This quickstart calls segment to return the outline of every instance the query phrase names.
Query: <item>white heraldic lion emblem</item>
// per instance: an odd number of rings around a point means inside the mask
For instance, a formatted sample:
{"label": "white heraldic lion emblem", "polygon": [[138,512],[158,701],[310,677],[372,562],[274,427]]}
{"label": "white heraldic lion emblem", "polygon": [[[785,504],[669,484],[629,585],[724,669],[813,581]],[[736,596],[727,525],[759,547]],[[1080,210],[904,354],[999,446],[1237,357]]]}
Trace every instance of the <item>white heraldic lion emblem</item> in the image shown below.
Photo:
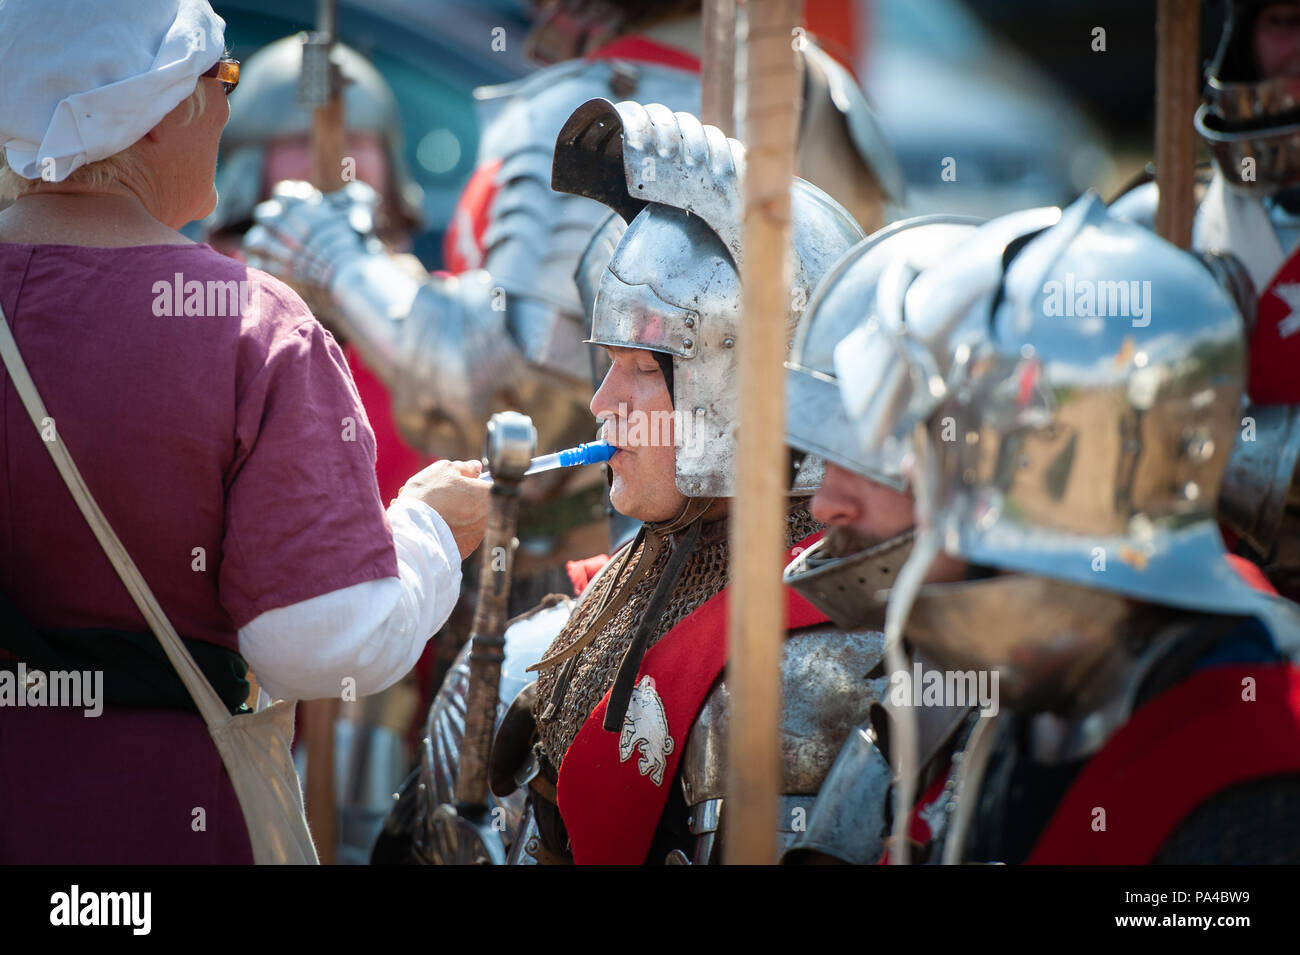
{"label": "white heraldic lion emblem", "polygon": [[657,692],[653,678],[646,674],[633,690],[619,739],[619,762],[625,762],[639,750],[641,757],[637,767],[642,776],[648,775],[655,785],[661,785],[667,765],[667,756],[673,752],[675,743],[669,734],[664,706]]}

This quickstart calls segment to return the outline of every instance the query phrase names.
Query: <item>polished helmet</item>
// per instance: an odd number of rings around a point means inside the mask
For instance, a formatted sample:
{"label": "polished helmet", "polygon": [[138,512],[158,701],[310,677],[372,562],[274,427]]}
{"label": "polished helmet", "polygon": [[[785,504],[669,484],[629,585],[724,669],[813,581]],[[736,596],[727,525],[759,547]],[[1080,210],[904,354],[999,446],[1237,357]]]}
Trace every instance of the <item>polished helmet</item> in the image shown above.
{"label": "polished helmet", "polygon": [[[278,140],[311,134],[312,108],[300,100],[299,87],[302,70],[302,34],[279,39],[254,53],[243,65],[240,84],[230,98],[231,115],[222,135],[216,183],[219,197],[218,205],[202,225],[209,234],[227,229],[242,229],[251,221],[253,207],[263,199],[272,184],[264,182],[267,149]],[[411,175],[403,154],[404,142],[398,105],[390,85],[365,57],[341,43],[336,43],[330,57],[342,73],[344,114],[349,132],[373,133],[382,141],[390,172],[392,211],[408,229],[422,223],[422,189]]]}
{"label": "polished helmet", "polygon": [[[590,342],[599,345],[647,349],[672,356],[673,402],[679,421],[675,484],[688,497],[730,496],[734,494],[737,348],[742,333],[740,274],[743,263],[741,188],[745,147],[687,113],[674,113],[663,106],[596,99],[584,104],[570,117],[557,140],[552,186],[558,191],[587,196],[608,205],[629,224],[596,285]],[[792,294],[787,316],[788,338],[816,283],[838,257],[863,236],[860,228],[842,207],[817,187],[795,178],[792,189]]]}
{"label": "polished helmet", "polygon": [[[946,551],[974,564],[1016,572],[1017,576],[924,588],[908,620],[909,638],[947,660],[1004,668],[1004,693],[1012,694],[1051,675],[1078,679],[1077,659],[1103,652],[1129,600],[1205,612],[1267,615],[1279,605],[1249,587],[1227,561],[1214,512],[1224,468],[1237,434],[1244,368],[1242,318],[1234,301],[1201,261],[1139,227],[1113,219],[1090,193],[1061,213],[1042,209],[1001,218],[981,227],[941,262],[895,288],[893,301],[878,304],[902,319],[855,331],[835,351],[846,408],[869,443],[913,433],[919,521]],[[1037,617],[1027,628],[1016,613],[1054,600],[1057,617],[1077,610],[1079,646],[1067,651],[1058,628]],[[945,611],[960,603],[968,620],[978,590],[995,597],[1004,627],[980,615],[983,638]],[[873,386],[863,370],[896,368]]]}
{"label": "polished helmet", "polygon": [[[880,230],[850,249],[822,279],[798,325],[786,373],[787,443],[795,450],[814,455],[899,492],[907,488],[900,448],[887,447],[881,452],[865,447],[845,412],[833,362],[835,346],[874,312],[882,275],[894,260],[906,262],[912,274],[940,261],[947,251],[972,232],[981,220],[956,216],[932,215],[900,221]],[[786,569],[783,580],[829,616],[842,629],[881,626],[885,602],[877,595],[889,589],[910,550],[912,534],[910,530],[850,554],[838,553],[838,540],[831,534],[800,553]]]}

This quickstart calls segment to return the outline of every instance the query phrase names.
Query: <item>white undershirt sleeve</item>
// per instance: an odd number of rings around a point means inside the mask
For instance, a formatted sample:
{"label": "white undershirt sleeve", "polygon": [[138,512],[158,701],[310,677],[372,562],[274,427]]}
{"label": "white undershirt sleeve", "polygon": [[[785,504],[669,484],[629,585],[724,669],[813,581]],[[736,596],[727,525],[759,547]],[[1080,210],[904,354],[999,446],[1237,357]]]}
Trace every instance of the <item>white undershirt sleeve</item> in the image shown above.
{"label": "white undershirt sleeve", "polygon": [[443,625],[457,602],[461,581],[461,563],[456,542],[446,522],[427,504],[410,497],[397,499],[387,512],[394,536],[399,576],[361,583],[263,613],[239,630],[239,651],[271,697],[291,700],[336,697],[343,693],[345,678],[354,679],[356,696],[374,694],[394,684],[415,665],[429,637]]}

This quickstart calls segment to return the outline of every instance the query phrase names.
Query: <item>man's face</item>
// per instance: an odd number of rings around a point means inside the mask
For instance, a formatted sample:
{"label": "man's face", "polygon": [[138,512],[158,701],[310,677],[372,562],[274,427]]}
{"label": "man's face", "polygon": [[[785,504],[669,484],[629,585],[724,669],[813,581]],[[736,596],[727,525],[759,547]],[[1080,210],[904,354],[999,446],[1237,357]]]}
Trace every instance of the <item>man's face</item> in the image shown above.
{"label": "man's face", "polygon": [[[267,148],[264,170],[263,197],[267,197],[276,183],[290,179],[310,180],[312,176],[313,156],[310,136],[295,136],[276,141]],[[382,140],[372,133],[349,133],[345,161],[351,159],[349,173],[352,177],[373,187],[380,196],[387,196],[389,188],[389,172],[387,159]]]}
{"label": "man's face", "polygon": [[1300,3],[1282,2],[1269,5],[1261,10],[1255,22],[1253,44],[1256,62],[1261,79],[1273,79],[1283,77],[1300,77]]}
{"label": "man's face", "polygon": [[[827,461],[823,482],[811,501],[810,512],[814,519],[829,526],[827,546],[831,556],[847,556],[888,540],[914,527],[914,502],[911,493],[898,491]],[[966,570],[964,563],[941,552],[932,563],[925,579],[927,583],[950,582],[964,579]]]}
{"label": "man's face", "polygon": [[611,366],[590,404],[591,411],[602,424],[602,438],[620,448],[607,464],[612,472],[611,503],[621,513],[638,520],[653,522],[674,518],[687,500],[675,485],[675,438],[672,402],[662,371],[653,353],[646,350],[609,347]]}
{"label": "man's face", "polygon": [[830,462],[826,462],[824,481],[811,500],[811,514],[816,520],[840,531],[836,536],[843,539],[856,538],[858,545],[855,550],[881,543],[911,528],[914,522],[912,497],[909,493],[896,491]]}
{"label": "man's face", "polygon": [[[310,138],[306,136],[292,136],[274,142],[267,147],[260,198],[268,199],[275,184],[285,180],[312,180],[313,158]],[[387,156],[381,138],[371,133],[351,133],[348,137],[345,160],[350,160],[349,169],[355,179],[372,186],[381,197],[388,197],[390,178]],[[206,240],[214,249],[234,258],[243,259],[243,232],[229,229],[212,234]],[[380,236],[393,250],[402,251],[410,247],[404,236],[385,234]]]}

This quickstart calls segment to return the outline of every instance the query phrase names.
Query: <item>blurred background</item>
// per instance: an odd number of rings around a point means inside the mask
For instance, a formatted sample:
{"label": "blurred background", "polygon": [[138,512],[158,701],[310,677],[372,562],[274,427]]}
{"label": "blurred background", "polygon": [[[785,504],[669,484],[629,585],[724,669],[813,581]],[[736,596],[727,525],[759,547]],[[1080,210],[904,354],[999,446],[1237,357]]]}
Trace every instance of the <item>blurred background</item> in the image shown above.
{"label": "blurred background", "polygon": [[[1018,0],[805,0],[807,25],[829,51],[855,70],[897,152],[909,184],[909,213],[944,211],[992,215],[1032,205],[1065,202],[1090,185],[1109,198],[1152,157],[1155,4],[1102,0],[1066,0],[1050,4]],[[441,239],[460,191],[473,170],[478,138],[472,91],[477,86],[507,82],[533,70],[522,51],[533,5],[527,0],[339,0],[339,36],[371,61],[392,87],[400,106],[406,164],[423,190],[424,223],[411,249],[428,268],[441,266]],[[216,0],[213,5],[228,22],[227,41],[235,56],[246,61],[259,47],[314,24],[315,0]],[[1209,3],[1202,20],[1203,49],[1208,58],[1222,21],[1222,3]],[[944,182],[940,173],[951,156],[957,180]],[[492,30],[504,29],[504,49],[491,49]],[[1104,31],[1104,51],[1095,49],[1098,28]]]}

